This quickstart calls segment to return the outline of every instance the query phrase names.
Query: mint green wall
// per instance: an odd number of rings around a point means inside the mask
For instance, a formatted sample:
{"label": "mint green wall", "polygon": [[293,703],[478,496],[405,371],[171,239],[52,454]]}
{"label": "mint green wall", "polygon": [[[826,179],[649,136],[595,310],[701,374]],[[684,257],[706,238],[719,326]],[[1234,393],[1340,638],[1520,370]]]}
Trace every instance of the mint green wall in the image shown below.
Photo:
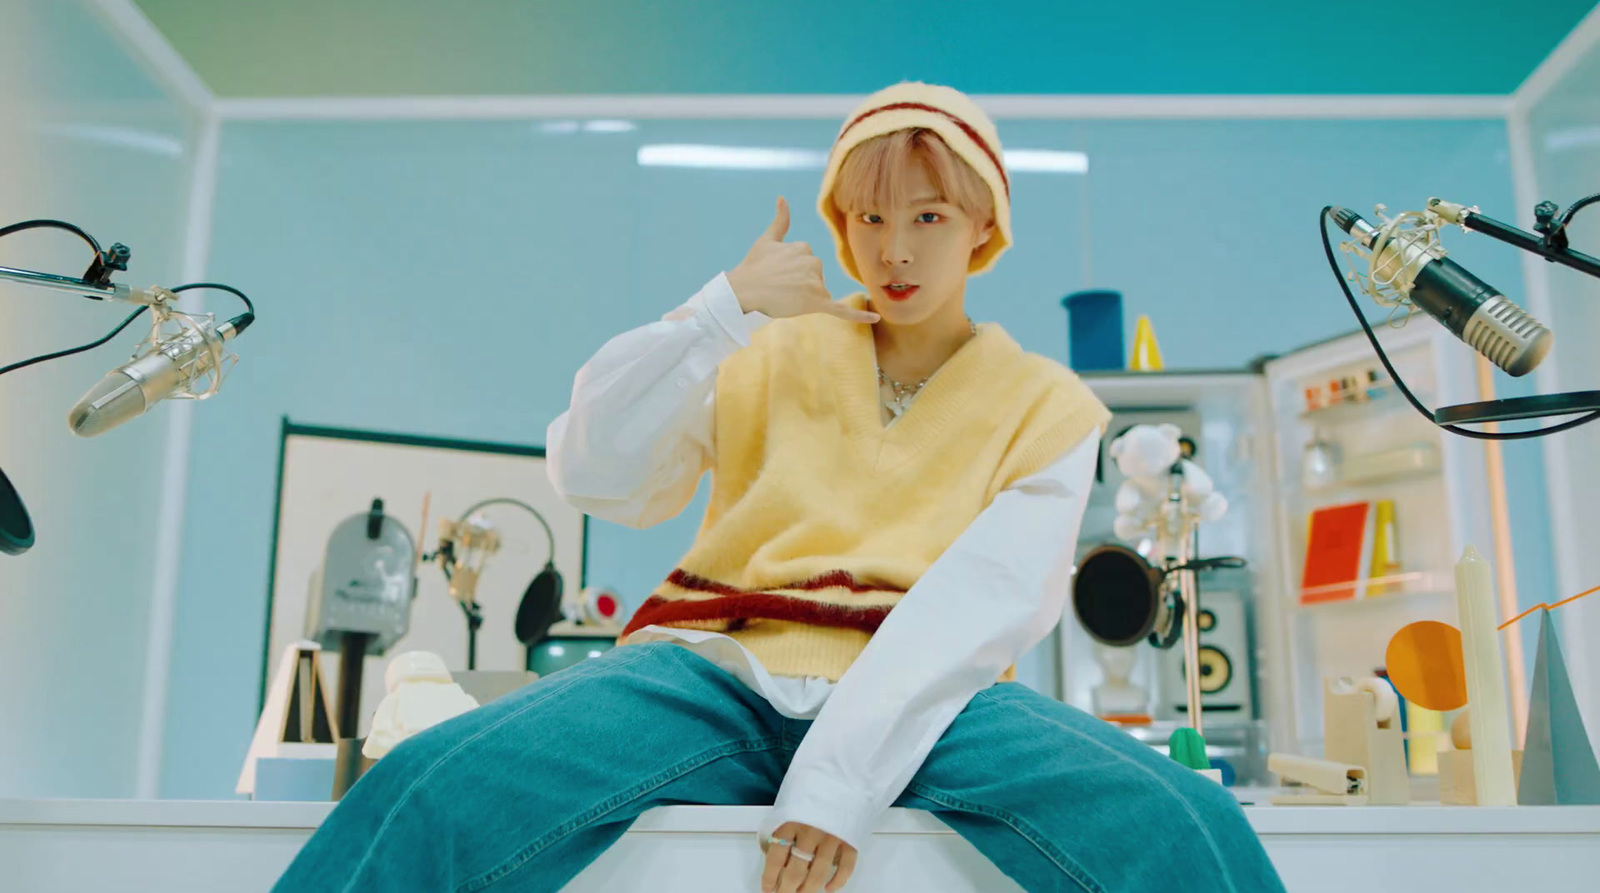
{"label": "mint green wall", "polygon": [[[23,495],[37,531],[37,545],[24,555],[0,557],[0,797],[133,797],[146,661],[145,647],[154,573],[155,525],[168,434],[164,412],[90,440],[75,438],[66,427],[66,411],[106,372],[126,360],[148,327],[137,322],[109,345],[91,352],[0,376],[0,465]],[[131,270],[117,281],[174,284],[181,269],[194,122],[128,55],[87,3],[79,0],[18,0],[6,4],[0,31],[0,226],[42,216],[79,224],[106,245],[119,241],[132,247]],[[132,310],[9,283],[0,283],[0,365],[96,340]],[[92,258],[89,248],[68,234],[26,232],[0,239],[0,265],[80,276]]]}

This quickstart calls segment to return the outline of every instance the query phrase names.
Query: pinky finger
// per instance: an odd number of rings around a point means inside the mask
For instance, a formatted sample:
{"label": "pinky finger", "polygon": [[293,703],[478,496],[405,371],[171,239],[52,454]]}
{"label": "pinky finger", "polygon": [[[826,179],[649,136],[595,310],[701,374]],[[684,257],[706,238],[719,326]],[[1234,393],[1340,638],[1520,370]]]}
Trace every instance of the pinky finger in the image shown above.
{"label": "pinky finger", "polygon": [[864,324],[871,324],[880,321],[880,315],[872,311],[858,310],[839,302],[829,301],[829,310],[831,314],[847,321]]}
{"label": "pinky finger", "polygon": [[830,893],[834,893],[844,887],[852,874],[857,860],[857,851],[853,848],[847,846],[840,849],[837,869],[832,879],[825,888]]}

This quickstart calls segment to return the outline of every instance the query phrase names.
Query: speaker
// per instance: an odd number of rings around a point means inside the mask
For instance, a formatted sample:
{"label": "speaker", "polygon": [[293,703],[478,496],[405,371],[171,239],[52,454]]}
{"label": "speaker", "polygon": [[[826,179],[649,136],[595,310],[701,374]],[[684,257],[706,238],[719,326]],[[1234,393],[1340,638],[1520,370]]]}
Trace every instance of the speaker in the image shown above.
{"label": "speaker", "polygon": [[[1246,601],[1243,594],[1248,583],[1248,572],[1235,570],[1201,573],[1200,610],[1195,620],[1199,634],[1199,662],[1201,703],[1206,716],[1254,718],[1254,669]],[[1167,719],[1181,719],[1188,714],[1182,642],[1159,654],[1160,666],[1159,682],[1160,716]]]}

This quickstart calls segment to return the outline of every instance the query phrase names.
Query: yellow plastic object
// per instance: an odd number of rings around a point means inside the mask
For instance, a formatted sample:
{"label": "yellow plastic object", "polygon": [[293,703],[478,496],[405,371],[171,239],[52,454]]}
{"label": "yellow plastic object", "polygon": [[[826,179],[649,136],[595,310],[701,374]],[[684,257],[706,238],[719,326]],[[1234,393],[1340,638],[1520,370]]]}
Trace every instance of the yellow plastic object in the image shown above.
{"label": "yellow plastic object", "polygon": [[1369,576],[1378,582],[1370,583],[1367,589],[1367,597],[1383,595],[1392,587],[1381,579],[1400,573],[1400,565],[1396,556],[1394,505],[1391,499],[1381,499],[1376,502],[1375,511],[1374,538]]}
{"label": "yellow plastic object", "polygon": [[1441,711],[1455,710],[1467,704],[1466,676],[1461,632],[1455,627],[1441,621],[1416,621],[1400,629],[1391,640],[1386,651],[1386,670],[1393,685],[1407,701],[1430,710]]}
{"label": "yellow plastic object", "polygon": [[1414,775],[1437,775],[1439,771],[1438,752],[1441,738],[1444,733],[1444,714],[1415,704],[1407,704],[1407,744],[1409,771]]}
{"label": "yellow plastic object", "polygon": [[1145,315],[1140,315],[1137,322],[1129,368],[1133,371],[1161,371],[1163,367],[1160,349],[1149,318]]}

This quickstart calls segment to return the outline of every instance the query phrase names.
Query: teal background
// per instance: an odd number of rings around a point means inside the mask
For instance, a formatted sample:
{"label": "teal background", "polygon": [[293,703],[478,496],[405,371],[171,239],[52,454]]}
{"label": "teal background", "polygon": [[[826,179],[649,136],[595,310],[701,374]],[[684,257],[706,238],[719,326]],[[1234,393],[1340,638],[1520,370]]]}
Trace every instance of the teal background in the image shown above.
{"label": "teal background", "polygon": [[1508,5],[1504,0],[1456,0],[1447,5],[1385,7],[1347,3],[1233,0],[1108,3],[1080,0],[1000,0],[981,3],[946,0],[807,0],[793,3],[726,0],[239,0],[137,0],[141,7],[219,96],[294,96],[650,93],[726,94],[865,93],[902,78],[951,83],[972,93],[1157,94],[1505,94],[1512,91],[1594,5],[1586,0],[1551,0]]}

